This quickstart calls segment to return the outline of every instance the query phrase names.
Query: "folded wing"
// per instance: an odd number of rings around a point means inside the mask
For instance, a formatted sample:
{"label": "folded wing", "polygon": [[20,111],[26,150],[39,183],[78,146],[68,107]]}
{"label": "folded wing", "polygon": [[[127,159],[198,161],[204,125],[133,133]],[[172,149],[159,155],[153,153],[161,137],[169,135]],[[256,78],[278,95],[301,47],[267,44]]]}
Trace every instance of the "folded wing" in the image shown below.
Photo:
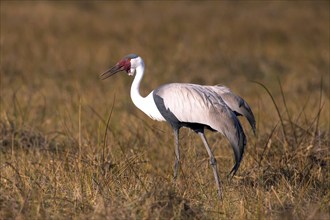
{"label": "folded wing", "polygon": [[254,115],[250,107],[246,101],[242,98],[239,96],[235,94],[228,88],[224,86],[216,85],[218,86],[210,86],[208,87],[221,96],[223,100],[230,109],[237,115],[246,117],[246,118],[251,126],[252,129],[255,135],[256,132],[256,123]]}
{"label": "folded wing", "polygon": [[234,112],[225,102],[221,96],[211,87],[192,84],[178,84],[174,83],[164,85],[153,91],[153,94],[156,105],[163,117],[173,126],[180,126],[186,123],[196,123],[205,125],[223,134],[228,140],[233,148],[236,163],[231,172],[234,175],[238,169],[243,156],[246,140],[244,132],[241,125]]}

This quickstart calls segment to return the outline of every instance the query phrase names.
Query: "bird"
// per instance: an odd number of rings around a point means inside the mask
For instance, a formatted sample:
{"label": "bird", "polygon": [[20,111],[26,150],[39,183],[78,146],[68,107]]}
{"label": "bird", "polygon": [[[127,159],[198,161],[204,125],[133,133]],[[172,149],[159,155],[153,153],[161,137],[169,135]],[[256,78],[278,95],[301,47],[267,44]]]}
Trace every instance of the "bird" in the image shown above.
{"label": "bird", "polygon": [[135,54],[129,54],[120,60],[111,68],[100,74],[100,78],[103,80],[114,75],[119,72],[125,72],[130,76],[134,76],[130,91],[130,95],[134,105],[151,118],[158,121],[167,121],[173,130],[174,136],[175,155],[174,168],[174,180],[177,180],[180,159],[179,130],[183,127],[190,128],[199,135],[207,151],[217,188],[217,193],[220,199],[222,199],[222,191],[218,173],[216,160],[210,147],[205,135],[205,129],[220,133],[226,137],[232,147],[234,153],[235,163],[229,174],[233,177],[236,173],[240,166],[246,144],[246,137],[241,124],[237,116],[244,116],[248,121],[254,133],[256,132],[256,123],[254,115],[248,103],[242,98],[234,93],[226,86],[218,85],[211,86],[186,83],[171,83],[162,85],[152,91],[145,97],[141,96],[140,91],[140,83],[144,76],[145,66],[143,59],[139,56]]}

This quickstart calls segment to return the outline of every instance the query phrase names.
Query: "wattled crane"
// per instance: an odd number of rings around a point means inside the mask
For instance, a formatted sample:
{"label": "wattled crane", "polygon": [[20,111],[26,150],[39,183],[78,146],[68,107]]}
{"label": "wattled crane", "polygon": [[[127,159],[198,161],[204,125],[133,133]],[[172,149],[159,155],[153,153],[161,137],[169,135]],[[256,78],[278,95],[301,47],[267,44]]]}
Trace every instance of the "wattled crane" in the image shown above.
{"label": "wattled crane", "polygon": [[105,79],[121,71],[125,71],[131,76],[135,75],[130,92],[131,98],[136,107],[138,108],[151,118],[160,121],[167,121],[173,129],[175,140],[175,151],[174,178],[176,179],[180,160],[179,139],[179,131],[181,127],[188,127],[195,131],[201,138],[209,155],[210,161],[217,187],[219,197],[222,198],[222,193],[215,159],[207,141],[204,132],[205,128],[214,131],[218,131],[226,137],[233,148],[235,159],[235,164],[230,173],[234,176],[240,165],[246,143],[246,138],[240,122],[237,117],[241,115],[246,117],[255,133],[255,119],[251,109],[245,100],[235,94],[228,88],[220,85],[210,86],[182,83],[172,83],[163,85],[154,90],[147,97],[142,97],[139,92],[140,84],[144,74],[145,67],[143,59],[139,56],[135,54],[129,54],[122,59],[114,66],[100,75],[101,79]]}

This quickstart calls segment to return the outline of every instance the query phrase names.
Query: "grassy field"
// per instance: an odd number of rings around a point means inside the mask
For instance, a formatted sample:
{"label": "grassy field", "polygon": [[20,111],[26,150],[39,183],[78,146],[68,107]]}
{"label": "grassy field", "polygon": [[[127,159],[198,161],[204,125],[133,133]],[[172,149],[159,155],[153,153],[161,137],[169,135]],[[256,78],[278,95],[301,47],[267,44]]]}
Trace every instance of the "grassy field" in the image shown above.
{"label": "grassy field", "polygon": [[[330,138],[329,5],[329,1],[222,2],[125,2],[121,3],[101,1],[93,3],[87,1],[55,2],[40,1],[36,2],[1,1],[0,69],[1,73],[0,124],[0,219],[225,219],[330,219]],[[232,150],[227,141],[218,133],[206,133],[217,160],[224,194],[223,202],[219,201],[207,154],[198,136],[190,130],[182,129],[181,138],[182,165],[176,184],[173,179],[174,148],[172,130],[167,124],[153,121],[137,109],[130,100],[129,91],[132,78],[122,73],[102,82],[98,75],[128,53],[137,53],[146,61],[146,74],[141,88],[143,96],[164,82],[187,82],[203,84],[224,84],[243,97],[253,109],[257,122],[257,133],[255,137],[245,119],[241,120],[248,139],[245,154],[238,174],[231,181],[226,177],[234,163]]]}

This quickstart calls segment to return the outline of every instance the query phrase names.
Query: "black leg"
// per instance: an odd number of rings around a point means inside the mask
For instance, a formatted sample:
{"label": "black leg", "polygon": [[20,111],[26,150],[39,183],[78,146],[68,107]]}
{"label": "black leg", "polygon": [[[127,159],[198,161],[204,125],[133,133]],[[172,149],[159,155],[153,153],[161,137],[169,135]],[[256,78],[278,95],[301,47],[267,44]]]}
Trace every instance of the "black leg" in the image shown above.
{"label": "black leg", "polygon": [[179,129],[175,128],[174,129],[174,133],[175,141],[174,139],[175,149],[175,155],[174,172],[174,180],[176,180],[178,172],[179,165],[180,161],[180,157],[179,140]]}
{"label": "black leg", "polygon": [[212,168],[214,176],[218,190],[218,194],[220,199],[222,199],[222,193],[220,184],[219,177],[217,169],[216,161],[210,148],[206,139],[204,132],[200,132],[200,130],[198,133],[200,136],[202,140],[209,155],[210,159],[210,164]]}

